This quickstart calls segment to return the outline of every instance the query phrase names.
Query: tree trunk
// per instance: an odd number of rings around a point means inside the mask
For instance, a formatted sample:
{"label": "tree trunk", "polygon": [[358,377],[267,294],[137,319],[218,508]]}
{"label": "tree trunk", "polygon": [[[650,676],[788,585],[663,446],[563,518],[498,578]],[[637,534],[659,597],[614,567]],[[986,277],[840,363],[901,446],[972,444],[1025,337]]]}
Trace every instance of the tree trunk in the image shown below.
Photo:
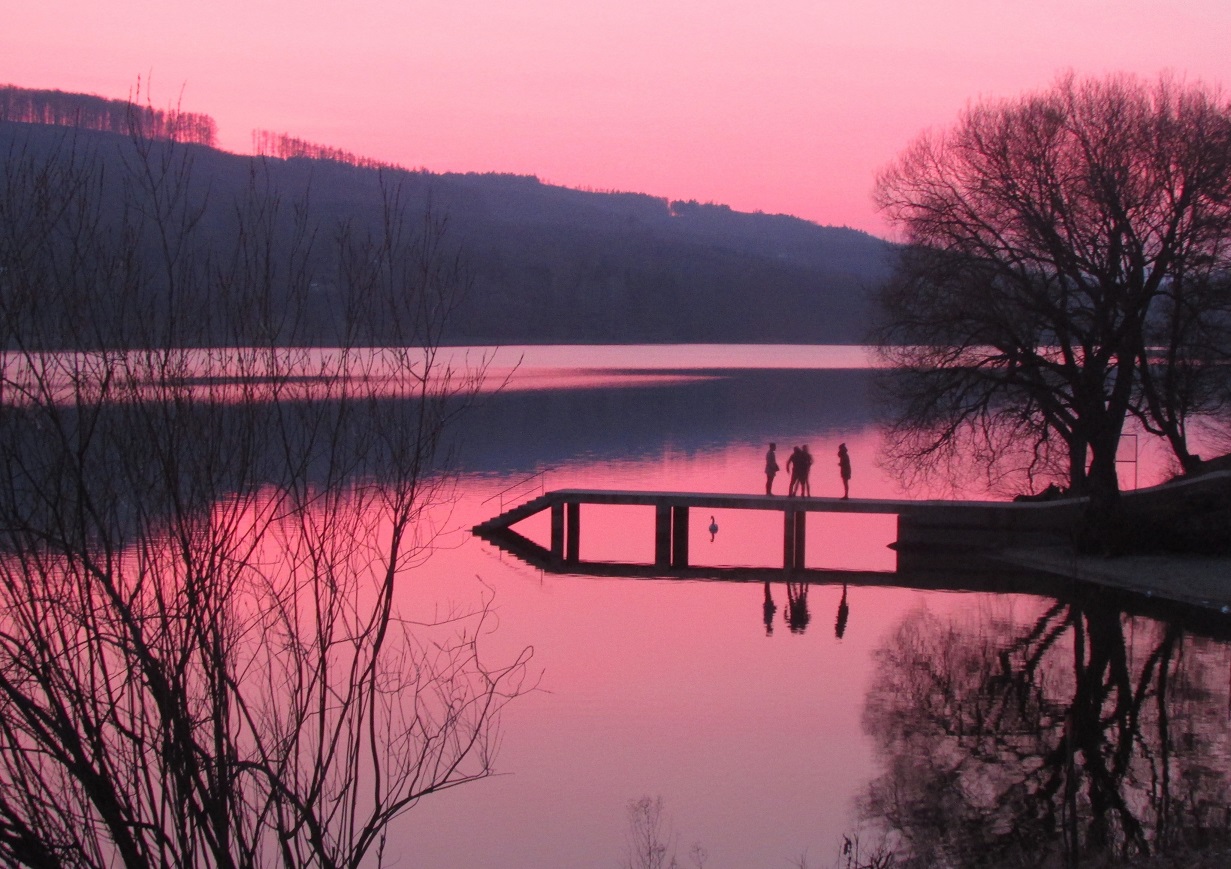
{"label": "tree trunk", "polygon": [[1091,439],[1091,460],[1086,479],[1086,493],[1089,498],[1082,538],[1082,547],[1093,549],[1107,555],[1113,554],[1121,548],[1120,531],[1121,522],[1120,497],[1116,459],[1119,441],[1119,426],[1112,430],[1100,433]]}
{"label": "tree trunk", "polygon": [[1088,442],[1084,437],[1074,434],[1069,441],[1069,492],[1074,495],[1087,495],[1087,481],[1086,464],[1088,452]]}

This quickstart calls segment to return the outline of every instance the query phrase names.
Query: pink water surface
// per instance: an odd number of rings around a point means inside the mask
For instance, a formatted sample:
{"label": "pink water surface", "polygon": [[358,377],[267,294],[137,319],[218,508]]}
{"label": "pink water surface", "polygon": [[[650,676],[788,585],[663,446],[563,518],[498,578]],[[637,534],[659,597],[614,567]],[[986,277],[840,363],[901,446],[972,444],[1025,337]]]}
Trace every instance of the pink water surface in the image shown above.
{"label": "pink water surface", "polygon": [[[776,438],[781,466],[796,443],[807,443],[816,458],[811,481],[815,497],[839,496],[836,446],[847,442],[853,463],[852,497],[930,497],[930,492],[906,492],[879,463],[880,436],[871,421],[851,412],[801,435],[765,431],[762,436],[678,442],[669,435],[649,453],[591,452],[583,442],[541,473],[476,471],[463,477],[435,553],[408,583],[406,604],[413,608],[495,594],[496,627],[482,645],[496,663],[531,645],[541,687],[507,709],[496,778],[430,797],[415,808],[394,831],[394,848],[409,865],[472,867],[609,867],[623,863],[630,800],[662,797],[682,866],[694,842],[706,849],[712,867],[835,865],[844,836],[867,832],[858,803],[882,765],[862,720],[878,652],[904,621],[921,610],[955,618],[994,607],[1024,621],[1048,604],[1044,598],[914,590],[894,586],[894,517],[814,515],[808,517],[807,567],[886,572],[871,584],[830,582],[789,589],[786,582],[605,578],[544,573],[470,535],[468,528],[545,489],[588,488],[757,494],[763,491],[766,441]],[[690,564],[781,567],[782,514],[715,509],[718,533],[710,540],[710,511],[694,511],[690,531]],[[578,366],[576,350],[536,351],[523,358],[521,389],[551,388],[553,367],[565,373],[565,390],[601,370],[603,389],[644,388],[638,374],[674,369],[670,351],[639,355],[633,348]],[[580,551],[583,561],[653,562],[653,514],[648,508],[582,506]],[[519,525],[517,530],[545,545],[549,518],[542,514]],[[807,625],[787,623],[788,597],[806,596]],[[1155,482],[1166,464],[1142,455],[1140,483]],[[774,491],[782,493],[788,480],[780,473]],[[599,432],[621,424],[619,418],[605,421]]]}
{"label": "pink water surface", "polygon": [[[877,768],[871,745],[859,725],[873,651],[889,629],[913,609],[964,607],[969,595],[928,593],[891,587],[846,588],[848,619],[841,639],[834,629],[844,590],[840,583],[809,587],[806,600],[811,619],[802,633],[788,629],[786,582],[770,583],[775,609],[767,631],[764,583],[599,578],[544,574],[461,532],[442,538],[442,547],[415,579],[435,593],[465,598],[483,584],[494,590],[499,625],[485,645],[496,660],[531,644],[542,688],[508,710],[497,778],[425,800],[409,816],[400,833],[416,865],[491,867],[610,867],[623,857],[628,801],[661,795],[676,830],[681,861],[695,841],[708,850],[711,866],[784,865],[807,854],[813,865],[828,865],[845,835],[858,831],[855,800]],[[546,474],[547,488],[657,488],[675,491],[756,492],[763,488],[763,444],[735,444],[710,451],[623,462],[574,462]],[[781,515],[716,511],[720,530],[711,544],[708,515],[695,517],[691,533],[692,563],[781,566]],[[810,516],[809,566],[893,570],[892,518]],[[652,511],[585,506],[581,547],[584,559],[652,561]],[[451,520],[461,528],[499,512],[499,499],[487,501],[515,479],[465,479]],[[868,429],[847,440],[855,462],[854,494],[901,494],[871,463],[875,433]],[[840,493],[831,436],[821,431],[809,443],[819,455],[813,492]]]}

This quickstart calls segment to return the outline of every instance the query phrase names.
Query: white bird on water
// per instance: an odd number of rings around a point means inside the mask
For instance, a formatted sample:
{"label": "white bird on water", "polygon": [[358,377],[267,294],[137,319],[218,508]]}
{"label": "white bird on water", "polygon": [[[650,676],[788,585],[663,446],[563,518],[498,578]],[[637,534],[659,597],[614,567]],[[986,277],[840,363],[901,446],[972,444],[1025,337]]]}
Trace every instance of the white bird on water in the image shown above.
{"label": "white bird on water", "polygon": [[711,535],[711,542],[713,542],[718,531],[718,526],[713,515],[711,515],[711,522],[709,526],[709,531]]}

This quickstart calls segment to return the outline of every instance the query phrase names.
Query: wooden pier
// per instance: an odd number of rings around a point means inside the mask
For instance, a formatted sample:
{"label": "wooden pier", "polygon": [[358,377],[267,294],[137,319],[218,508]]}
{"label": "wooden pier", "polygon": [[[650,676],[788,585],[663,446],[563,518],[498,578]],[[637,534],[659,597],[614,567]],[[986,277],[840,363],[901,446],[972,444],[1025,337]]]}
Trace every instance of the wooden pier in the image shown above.
{"label": "wooden pier", "polygon": [[[636,505],[654,510],[654,563],[646,567],[677,572],[689,569],[689,533],[691,513],[696,510],[768,510],[782,513],[782,569],[789,571],[804,570],[809,515],[838,513],[896,515],[898,559],[917,551],[970,553],[1012,546],[1046,546],[1069,543],[1086,502],[1078,499],[1029,503],[970,501],[812,498],[757,495],[605,490],[566,489],[551,491],[474,527],[475,534],[543,565],[562,571],[585,564],[580,553],[582,505]],[[514,524],[544,511],[550,511],[550,545],[546,550],[511,530]]]}
{"label": "wooden pier", "polygon": [[[1181,617],[1221,636],[1228,635],[1227,613],[1231,605],[1231,560],[1224,556],[1201,559],[1149,556],[1112,558],[1078,555],[1072,537],[1082,525],[1089,505],[1085,499],[1027,502],[806,498],[755,495],[570,489],[546,492],[473,528],[474,534],[542,571],[558,574],[758,582],[788,581],[820,584],[892,585],[923,589],[1037,594],[1066,599],[1092,594],[1103,603],[1115,599],[1127,611],[1163,618]],[[691,511],[710,510],[771,510],[782,513],[782,568],[691,565],[688,548]],[[809,569],[804,566],[809,519],[836,513],[888,514],[897,516],[897,567],[895,572]],[[1143,528],[1166,526],[1178,517],[1224,537],[1231,521],[1231,471],[1220,470],[1122,494],[1122,510]],[[643,506],[654,510],[655,559],[649,564],[585,560],[580,551],[582,504]],[[543,511],[551,511],[550,545],[546,548],[518,533],[512,525]]]}

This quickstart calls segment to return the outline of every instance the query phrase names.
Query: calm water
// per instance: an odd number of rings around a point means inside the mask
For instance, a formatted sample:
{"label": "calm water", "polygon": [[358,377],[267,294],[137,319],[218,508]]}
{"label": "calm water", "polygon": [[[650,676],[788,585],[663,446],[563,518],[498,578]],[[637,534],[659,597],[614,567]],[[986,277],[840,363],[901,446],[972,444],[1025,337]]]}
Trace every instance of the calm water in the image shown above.
{"label": "calm water", "polygon": [[[394,830],[401,865],[431,867],[613,867],[624,863],[629,801],[661,796],[682,866],[695,842],[706,850],[708,867],[836,866],[844,834],[870,848],[884,841],[910,841],[918,850],[983,855],[1017,847],[1040,853],[1067,841],[1141,841],[1226,823],[1231,649],[1202,633],[1090,599],[923,591],[882,583],[809,585],[543,575],[468,534],[468,527],[501,511],[501,491],[541,470],[547,488],[588,487],[755,493],[762,490],[765,442],[777,440],[781,465],[795,444],[808,443],[816,457],[813,494],[841,494],[834,450],[844,440],[853,456],[852,496],[904,496],[879,466],[868,375],[858,348],[538,348],[502,350],[492,370],[522,362],[504,393],[489,396],[469,419],[459,453],[464,471],[451,514],[437,516],[441,545],[406,587],[406,605],[422,611],[494,591],[498,624],[483,646],[494,663],[532,645],[542,689],[515,702],[505,714],[497,777],[423,800]],[[873,518],[809,523],[808,567],[893,571],[892,523]],[[781,565],[781,518],[719,512],[715,539],[694,519],[691,561],[708,565]],[[652,516],[633,508],[583,508],[582,558],[652,561]],[[1144,486],[1165,473],[1161,459],[1147,453],[1132,470]],[[520,530],[545,540],[545,518]]]}

